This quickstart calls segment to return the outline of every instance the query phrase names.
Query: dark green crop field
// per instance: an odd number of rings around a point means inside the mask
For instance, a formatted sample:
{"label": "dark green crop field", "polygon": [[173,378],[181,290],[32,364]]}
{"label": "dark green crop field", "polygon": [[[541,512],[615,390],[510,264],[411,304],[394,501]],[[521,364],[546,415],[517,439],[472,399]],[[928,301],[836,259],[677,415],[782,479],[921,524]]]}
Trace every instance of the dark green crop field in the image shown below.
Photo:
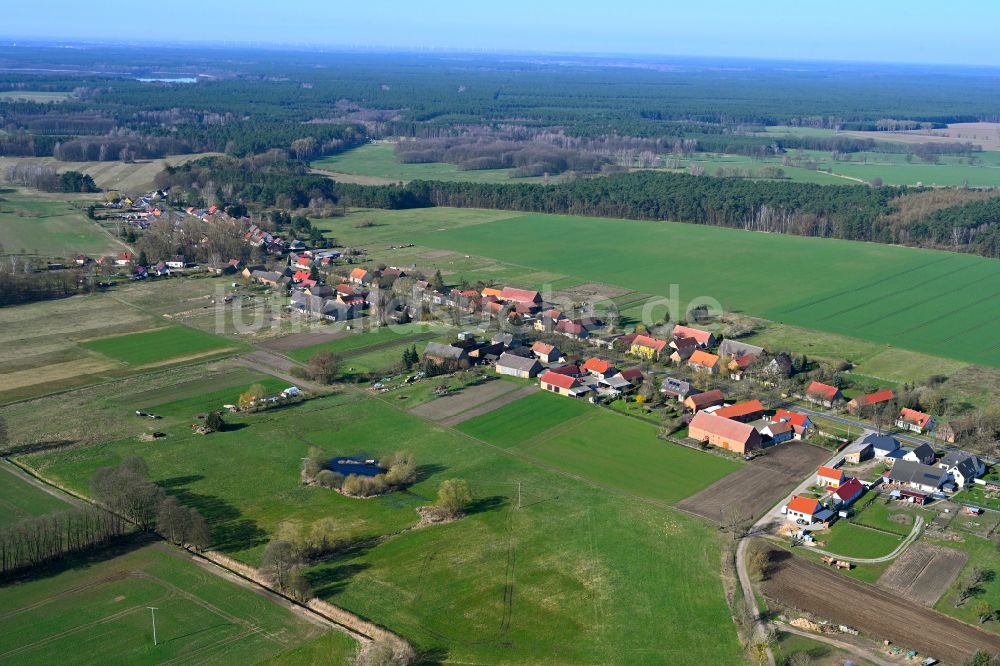
{"label": "dark green crop field", "polygon": [[[1000,332],[991,324],[1000,318],[1000,263],[983,257],[884,245],[751,232],[696,225],[548,215],[515,215],[501,220],[409,235],[417,244],[489,257],[525,267],[610,283],[638,291],[666,296],[677,284],[681,307],[700,298],[714,298],[727,311],[741,312],[809,329],[842,334],[934,355],[1000,368]],[[422,213],[433,219],[434,209]]]}

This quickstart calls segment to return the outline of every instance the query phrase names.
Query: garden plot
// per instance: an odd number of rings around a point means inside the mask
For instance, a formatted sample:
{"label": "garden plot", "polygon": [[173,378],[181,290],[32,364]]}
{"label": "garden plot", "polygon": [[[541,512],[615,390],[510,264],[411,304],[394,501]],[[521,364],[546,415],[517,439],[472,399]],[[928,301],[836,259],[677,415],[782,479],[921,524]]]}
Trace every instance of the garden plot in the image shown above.
{"label": "garden plot", "polygon": [[899,593],[908,598],[931,607],[948,589],[961,570],[968,558],[968,553],[941,546],[918,542],[913,545],[884,572],[877,582],[879,586]]}
{"label": "garden plot", "polygon": [[412,410],[413,414],[439,422],[449,420],[465,412],[493,402],[506,395],[515,392],[519,387],[516,383],[499,380],[495,380],[468,387],[455,394],[440,398],[431,402],[420,405]]}

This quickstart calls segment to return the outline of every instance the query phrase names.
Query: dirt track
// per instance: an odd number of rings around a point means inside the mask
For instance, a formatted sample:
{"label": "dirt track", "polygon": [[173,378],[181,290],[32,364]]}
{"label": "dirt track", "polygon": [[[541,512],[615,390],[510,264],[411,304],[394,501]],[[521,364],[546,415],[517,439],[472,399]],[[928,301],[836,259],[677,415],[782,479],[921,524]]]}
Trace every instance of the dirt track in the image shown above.
{"label": "dirt track", "polygon": [[851,578],[787,552],[774,550],[772,554],[772,564],[762,590],[767,597],[784,605],[806,611],[839,624],[849,625],[873,636],[889,639],[901,647],[918,650],[924,657],[931,656],[951,664],[961,664],[978,649],[1000,655],[1000,636],[966,624],[903,598],[897,594]]}
{"label": "dirt track", "polygon": [[742,507],[756,518],[771,508],[806,477],[830,457],[831,453],[825,449],[798,442],[787,442],[779,445],[765,455],[677,504],[678,508],[719,523],[726,507]]}

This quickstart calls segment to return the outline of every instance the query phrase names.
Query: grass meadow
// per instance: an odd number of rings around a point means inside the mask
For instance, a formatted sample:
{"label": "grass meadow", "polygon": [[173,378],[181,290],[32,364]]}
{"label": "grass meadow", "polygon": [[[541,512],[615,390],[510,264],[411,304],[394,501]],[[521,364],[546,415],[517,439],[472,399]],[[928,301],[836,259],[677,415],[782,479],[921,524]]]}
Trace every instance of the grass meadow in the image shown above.
{"label": "grass meadow", "polygon": [[[349,636],[314,625],[262,596],[200,569],[186,553],[159,544],[122,548],[108,560],[81,560],[78,565],[44,570],[34,578],[0,585],[0,605],[6,612],[0,616],[0,659],[18,663],[51,663],[56,660],[63,664],[197,662],[258,663],[272,658],[275,663],[302,663],[304,655],[330,663],[347,663],[356,646]],[[153,645],[150,606],[156,607],[156,646]]]}
{"label": "grass meadow", "polygon": [[338,354],[349,354],[351,360],[371,347],[393,346],[411,344],[437,336],[429,325],[413,323],[383,327],[373,330],[352,332],[329,341],[297,349],[287,353],[288,357],[300,362],[305,362],[317,352],[328,351]]}
{"label": "grass meadow", "polygon": [[182,326],[170,326],[159,329],[97,339],[81,343],[82,347],[130,365],[143,366],[161,365],[192,358],[210,356],[227,352],[242,348],[241,344],[226,340],[202,331]]}
{"label": "grass meadow", "polygon": [[[139,193],[152,188],[155,176],[167,166],[173,166],[204,157],[217,155],[221,153],[198,153],[194,154],[170,156],[155,160],[138,160],[133,163],[125,163],[118,161],[64,162],[51,157],[39,158],[30,158],[30,162],[53,167],[59,172],[74,170],[91,175],[99,187],[106,190],[117,190],[129,193]],[[27,159],[25,158],[0,158],[0,169],[9,164]]]}
{"label": "grass meadow", "polygon": [[373,179],[372,183],[418,180],[437,180],[471,182],[540,182],[542,178],[511,178],[513,169],[461,170],[455,165],[444,163],[401,163],[395,158],[394,144],[380,143],[366,145],[332,156],[326,157],[312,163],[312,167],[317,169]]}
{"label": "grass meadow", "polygon": [[693,494],[739,468],[740,463],[658,440],[656,426],[641,420],[544,392],[539,392],[520,399],[495,411],[464,422],[459,429],[495,445],[511,448],[547,465],[581,477],[595,483],[654,500],[674,502]]}
{"label": "grass meadow", "polygon": [[122,250],[125,246],[114,239],[95,222],[88,219],[83,211],[67,202],[46,196],[29,194],[26,190],[3,188],[0,192],[0,242],[6,252],[35,254],[47,257],[68,258],[81,253],[91,255],[111,254]]}
{"label": "grass meadow", "polygon": [[819,537],[819,541],[825,541],[824,550],[847,557],[864,558],[875,558],[887,555],[897,548],[902,541],[903,537],[852,524],[846,521],[837,521],[827,533]]}
{"label": "grass meadow", "polygon": [[[180,416],[162,422],[169,437],[156,443],[122,439],[97,446],[45,452],[20,458],[46,476],[84,493],[93,470],[134,453],[146,457],[155,480],[186,504],[197,507],[210,520],[216,547],[250,564],[257,564],[264,544],[283,521],[334,518],[341,538],[358,546],[311,566],[306,575],[318,595],[402,634],[436,659],[470,663],[561,663],[666,660],[724,664],[743,663],[734,631],[724,630],[711,641],[702,640],[704,626],[729,627],[730,620],[720,577],[720,540],[714,527],[664,507],[610,492],[512,452],[507,453],[399,410],[394,400],[368,397],[352,389],[273,412],[229,417],[233,430],[206,436],[193,435]],[[301,459],[313,444],[334,455],[380,456],[402,447],[414,453],[418,466],[418,482],[408,490],[368,500],[354,500],[325,489],[302,486],[299,476]],[[448,525],[409,530],[419,519],[414,508],[432,502],[438,485],[445,478],[468,479],[477,499],[466,518]],[[202,411],[218,405],[218,388],[188,397],[180,387],[154,410],[165,413]],[[686,489],[706,485],[726,471],[712,464],[729,462],[684,449],[698,460],[681,464]],[[604,429],[618,441],[632,438],[629,418],[608,413],[620,428]],[[515,508],[518,483],[523,491],[521,509]],[[648,444],[674,451],[651,436]],[[654,497],[663,493],[653,489],[640,495]],[[675,496],[683,490],[672,483]]]}
{"label": "grass meadow", "polygon": [[10,468],[6,462],[0,465],[0,529],[6,527],[26,518],[43,515],[68,509],[68,505],[58,498],[35,487],[19,478]]}

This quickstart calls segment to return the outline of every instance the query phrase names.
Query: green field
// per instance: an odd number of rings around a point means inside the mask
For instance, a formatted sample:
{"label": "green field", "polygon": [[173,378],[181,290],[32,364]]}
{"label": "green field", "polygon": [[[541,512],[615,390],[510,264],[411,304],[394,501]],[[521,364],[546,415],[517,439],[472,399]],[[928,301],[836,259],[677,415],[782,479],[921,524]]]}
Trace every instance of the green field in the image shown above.
{"label": "green field", "polygon": [[839,521],[825,534],[818,537],[819,541],[825,541],[824,550],[842,556],[860,558],[875,558],[887,555],[897,548],[902,541],[901,537],[866,528],[851,524],[845,521]]}
{"label": "green field", "polygon": [[401,163],[396,159],[393,144],[392,143],[369,144],[313,162],[312,166],[316,169],[387,181],[435,180],[471,182],[539,182],[542,178],[522,178],[512,179],[513,169],[461,170],[455,165],[443,163],[417,163],[407,164]]}
{"label": "green field", "polygon": [[[346,663],[355,648],[354,641],[342,633],[327,630],[302,619],[255,592],[203,571],[183,552],[161,545],[151,545],[123,552],[104,561],[90,561],[84,566],[59,569],[50,575],[0,587],[0,660],[16,663],[60,663],[69,664],[124,663],[146,664],[179,661],[186,663],[258,663],[273,657],[278,662],[301,663],[301,654],[320,656],[328,663]],[[153,645],[149,606],[156,607],[157,646]]]}
{"label": "green field", "polygon": [[[865,509],[861,509],[850,521],[860,525],[872,527],[890,532],[900,536],[905,537],[911,532],[915,514],[924,512],[910,507],[902,508],[896,503],[887,504],[882,500],[877,500]],[[904,516],[905,521],[889,519],[894,516]]]}
{"label": "green field", "polygon": [[182,326],[171,326],[155,330],[97,339],[81,343],[82,347],[99,353],[126,364],[141,366],[159,365],[192,358],[208,356],[233,350],[241,345],[198,330]]}
{"label": "green field", "polygon": [[414,323],[382,327],[374,330],[360,330],[346,334],[333,340],[297,349],[287,353],[288,357],[300,362],[305,362],[318,351],[328,351],[339,354],[344,354],[352,358],[365,349],[378,345],[392,346],[408,344],[433,337],[432,328],[428,325]]}
{"label": "green field", "polygon": [[594,407],[586,403],[541,391],[519,399],[493,411],[459,424],[458,429],[470,435],[502,447],[510,447],[532,438],[573,418],[591,413]]}
{"label": "green field", "polygon": [[50,494],[43,491],[18,478],[11,470],[7,463],[2,463],[0,467],[0,528],[6,527],[26,518],[48,514],[70,508],[66,503]]}
{"label": "green field", "polygon": [[515,449],[548,465],[585,478],[595,483],[656,500],[674,502],[691,495],[737,469],[740,464],[720,457],[665,442],[656,438],[657,428],[649,423],[567,398],[543,393],[535,393],[493,412],[462,423],[460,429],[496,445]]}
{"label": "green field", "polygon": [[[488,257],[529,269],[553,271],[571,277],[601,281],[645,293],[668,295],[671,284],[678,285],[681,306],[701,297],[715,299],[725,310],[750,314],[800,327],[835,333],[928,354],[995,367],[1000,366],[1000,335],[991,324],[1000,314],[1000,263],[980,257],[902,247],[739,231],[708,226],[549,215],[514,215],[494,222],[446,227],[430,208],[422,213],[444,230],[413,233],[398,227],[399,237],[431,247]],[[531,238],[531,243],[497,243],[496,238]],[[564,252],[570,237],[576,252]]]}
{"label": "green field", "polygon": [[29,194],[26,190],[0,189],[0,242],[7,253],[26,253],[58,258],[70,258],[80,253],[97,256],[120,251],[125,247],[109,235],[95,222],[87,218],[84,212],[64,201],[45,195]]}
{"label": "green field", "polygon": [[[717,664],[743,663],[720,581],[720,543],[715,529],[693,518],[556,473],[400,411],[392,404],[350,390],[281,410],[227,418],[234,430],[205,436],[193,435],[185,423],[166,424],[166,440],[142,443],[132,438],[91,447],[52,451],[24,458],[46,476],[86,493],[91,472],[131,454],[144,455],[157,482],[210,519],[216,548],[256,565],[264,544],[282,521],[334,518],[344,539],[355,544],[388,534],[384,540],[340,554],[310,568],[307,577],[318,595],[387,626],[443,660],[468,663],[635,662],[650,658]],[[360,501],[299,483],[300,461],[311,445],[321,446],[331,455],[362,454],[376,457],[402,447],[413,452],[418,463],[418,482],[406,492]],[[417,522],[416,506],[428,504],[444,478],[464,478],[470,482],[477,500],[468,517],[450,525],[403,531]],[[706,484],[723,473],[712,464],[736,466],[687,449],[693,460],[676,459],[691,486]],[[620,422],[615,441],[632,438],[630,418],[606,413]],[[726,627],[711,641],[702,640],[705,626]],[[522,489],[522,509],[514,509],[518,483]],[[217,400],[215,388],[204,395],[206,403]],[[188,402],[183,409],[202,409],[204,405]],[[650,446],[670,447],[652,438]],[[659,496],[659,487],[641,495]]]}

